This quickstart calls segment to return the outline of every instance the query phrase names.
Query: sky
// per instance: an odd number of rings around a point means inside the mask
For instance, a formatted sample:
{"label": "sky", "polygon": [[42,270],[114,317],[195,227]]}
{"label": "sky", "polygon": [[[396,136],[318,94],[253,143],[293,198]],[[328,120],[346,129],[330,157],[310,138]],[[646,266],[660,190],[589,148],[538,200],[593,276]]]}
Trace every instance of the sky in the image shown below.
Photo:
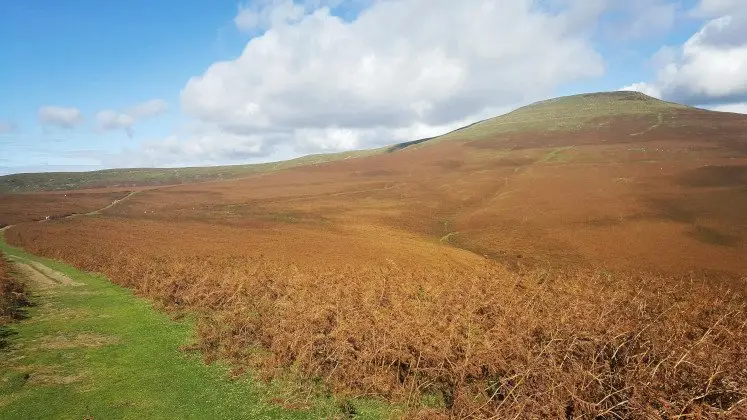
{"label": "sky", "polygon": [[74,171],[121,167],[164,167],[269,162],[309,154],[378,147],[434,135],[549,97],[596,91],[635,90],[663,99],[728,112],[747,113],[747,0],[254,0],[246,2],[219,0],[129,0],[125,2],[90,0],[0,0],[0,174],[23,172]]}

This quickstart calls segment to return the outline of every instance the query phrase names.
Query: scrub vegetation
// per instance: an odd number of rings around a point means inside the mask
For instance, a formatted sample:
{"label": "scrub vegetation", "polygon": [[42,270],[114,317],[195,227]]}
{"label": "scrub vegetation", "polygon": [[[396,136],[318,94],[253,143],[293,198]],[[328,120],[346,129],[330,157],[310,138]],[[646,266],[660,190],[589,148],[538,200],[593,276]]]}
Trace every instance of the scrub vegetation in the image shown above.
{"label": "scrub vegetation", "polygon": [[[447,135],[347,159],[294,167],[238,179],[176,185],[154,185],[90,215],[13,226],[4,233],[8,242],[31,253],[101,274],[172,316],[193,319],[195,335],[189,347],[209,363],[226,364],[236,377],[283,383],[333,401],[335,415],[363,415],[422,418],[747,418],[747,336],[746,309],[747,247],[747,187],[742,176],[747,165],[747,117],[706,111],[665,103],[633,92],[576,96],[539,103]],[[75,281],[85,282],[84,275],[69,275]]]}

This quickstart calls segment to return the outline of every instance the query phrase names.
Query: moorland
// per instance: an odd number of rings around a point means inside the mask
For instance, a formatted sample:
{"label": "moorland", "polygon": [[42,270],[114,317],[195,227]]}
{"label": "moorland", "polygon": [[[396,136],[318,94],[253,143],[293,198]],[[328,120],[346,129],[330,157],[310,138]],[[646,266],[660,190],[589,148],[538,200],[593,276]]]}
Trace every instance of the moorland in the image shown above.
{"label": "moorland", "polygon": [[6,241],[31,253],[101,274],[150,301],[173,317],[194,316],[196,337],[192,346],[208,362],[227,363],[235,373],[252,372],[264,379],[289,378],[300,386],[321,387],[339,398],[370,397],[402,407],[407,417],[506,418],[658,418],[747,416],[747,330],[744,298],[747,270],[747,116],[714,112],[661,101],[632,91],[578,95],[540,102],[442,136],[370,151],[306,158],[289,163],[217,168],[119,170],[84,174],[17,175],[1,177],[0,218]]}

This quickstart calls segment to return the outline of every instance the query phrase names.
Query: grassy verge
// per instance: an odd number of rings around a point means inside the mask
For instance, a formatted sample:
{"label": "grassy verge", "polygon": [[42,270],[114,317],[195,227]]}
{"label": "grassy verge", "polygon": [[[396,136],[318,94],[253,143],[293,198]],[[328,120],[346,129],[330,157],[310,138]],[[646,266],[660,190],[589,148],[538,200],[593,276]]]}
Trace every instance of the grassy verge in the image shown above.
{"label": "grassy verge", "polygon": [[293,404],[282,404],[294,398],[280,385],[266,385],[247,376],[230,380],[227,368],[217,364],[206,367],[199,355],[185,353],[179,348],[191,342],[194,326],[190,320],[175,321],[153,309],[149,303],[136,297],[128,290],[112,284],[103,276],[81,272],[67,265],[34,256],[6,244],[0,235],[0,249],[9,256],[40,262],[82,284],[42,288],[30,285],[35,306],[29,309],[29,319],[5,327],[10,336],[8,348],[0,350],[0,419],[85,418],[262,418],[273,419],[350,417],[355,413],[355,418],[381,418],[392,414],[386,406],[377,402],[353,400],[344,403],[322,394],[300,401],[297,395]]}

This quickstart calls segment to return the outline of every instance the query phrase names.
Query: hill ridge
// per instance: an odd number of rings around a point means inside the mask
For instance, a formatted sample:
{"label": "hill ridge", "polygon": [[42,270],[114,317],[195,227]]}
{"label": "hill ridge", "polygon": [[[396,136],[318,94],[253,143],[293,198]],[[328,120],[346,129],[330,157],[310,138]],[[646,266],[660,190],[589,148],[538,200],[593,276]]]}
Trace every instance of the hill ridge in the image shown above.
{"label": "hill ridge", "polygon": [[662,113],[684,110],[708,111],[658,99],[639,92],[626,91],[584,93],[547,99],[523,106],[507,113],[473,123],[444,134],[395,144],[376,149],[324,154],[315,154],[284,161],[255,164],[168,168],[123,168],[81,172],[22,173],[0,176],[0,194],[40,191],[54,191],[87,189],[103,187],[129,187],[178,184],[233,179],[274,171],[399,151],[416,149],[443,141],[458,140],[477,140],[498,134],[525,131],[557,131],[574,130],[584,127],[587,122],[599,118],[649,114],[660,120]]}

